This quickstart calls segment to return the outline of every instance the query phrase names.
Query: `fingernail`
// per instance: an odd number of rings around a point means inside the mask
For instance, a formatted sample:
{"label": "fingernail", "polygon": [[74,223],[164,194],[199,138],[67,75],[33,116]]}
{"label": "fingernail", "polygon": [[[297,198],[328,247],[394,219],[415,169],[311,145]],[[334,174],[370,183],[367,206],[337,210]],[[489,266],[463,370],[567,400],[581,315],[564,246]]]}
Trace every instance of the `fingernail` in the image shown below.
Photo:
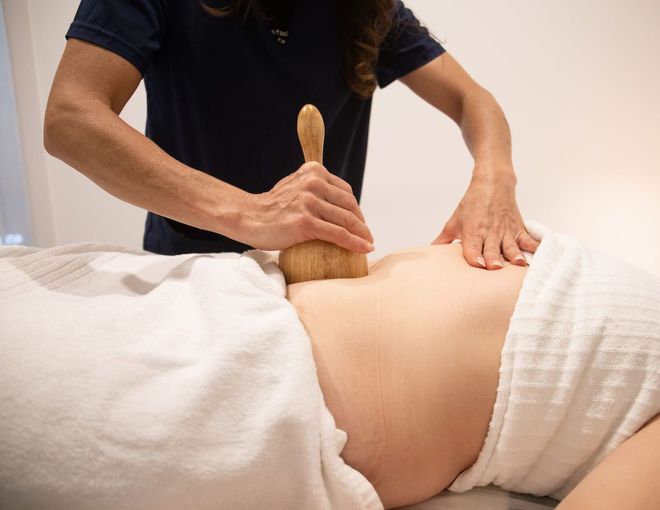
{"label": "fingernail", "polygon": [[374,251],[375,249],[374,245],[371,243],[367,243],[367,244],[369,251]]}
{"label": "fingernail", "polygon": [[526,260],[523,255],[519,255],[515,257],[515,261],[523,263],[525,266],[526,264]]}
{"label": "fingernail", "polygon": [[484,261],[483,257],[477,257],[476,259],[477,263],[481,265],[484,269],[486,267],[485,260]]}
{"label": "fingernail", "polygon": [[497,260],[496,260],[492,262],[492,265],[500,267],[503,267],[503,263],[501,261]]}

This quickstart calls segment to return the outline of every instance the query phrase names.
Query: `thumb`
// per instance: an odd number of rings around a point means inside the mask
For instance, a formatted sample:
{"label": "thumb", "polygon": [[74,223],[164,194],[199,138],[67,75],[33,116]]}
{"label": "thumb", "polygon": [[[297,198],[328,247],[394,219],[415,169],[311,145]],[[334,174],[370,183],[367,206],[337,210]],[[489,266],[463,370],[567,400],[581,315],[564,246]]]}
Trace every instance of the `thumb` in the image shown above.
{"label": "thumb", "polygon": [[452,242],[456,237],[452,230],[445,227],[439,235],[432,241],[431,245],[444,244],[448,244]]}

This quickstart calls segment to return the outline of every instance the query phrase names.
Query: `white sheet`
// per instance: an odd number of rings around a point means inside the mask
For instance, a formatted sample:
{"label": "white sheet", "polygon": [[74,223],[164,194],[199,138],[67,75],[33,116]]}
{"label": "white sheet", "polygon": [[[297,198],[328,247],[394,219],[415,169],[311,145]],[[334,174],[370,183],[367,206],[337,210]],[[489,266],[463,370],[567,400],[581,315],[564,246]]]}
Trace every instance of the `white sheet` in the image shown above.
{"label": "white sheet", "polygon": [[286,301],[284,280],[277,266],[259,253],[167,257],[84,243],[49,250],[0,247],[0,509],[159,509],[254,509],[258,508],[371,509],[383,508],[374,490],[361,474],[344,464],[339,454],[346,440],[323,401],[308,338],[294,308]]}
{"label": "white sheet", "polygon": [[605,253],[590,249],[574,239],[528,221],[528,231],[544,236],[525,278],[510,321],[502,352],[496,402],[484,445],[475,464],[457,477],[449,489],[461,492],[491,483],[511,491],[563,499],[597,464],[660,411],[660,280],[649,273]]}

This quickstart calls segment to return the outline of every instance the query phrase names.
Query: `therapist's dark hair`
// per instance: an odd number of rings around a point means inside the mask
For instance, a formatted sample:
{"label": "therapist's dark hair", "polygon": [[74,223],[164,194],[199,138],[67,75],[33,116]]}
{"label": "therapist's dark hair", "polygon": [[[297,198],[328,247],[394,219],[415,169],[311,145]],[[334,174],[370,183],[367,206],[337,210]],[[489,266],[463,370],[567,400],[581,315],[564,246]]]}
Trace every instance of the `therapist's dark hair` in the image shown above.
{"label": "therapist's dark hair", "polygon": [[[362,99],[366,99],[372,96],[377,86],[376,67],[381,46],[394,23],[394,0],[336,0],[341,27],[341,32],[344,54],[344,70],[345,78],[353,92]],[[209,1],[203,0],[200,5],[209,13],[216,16],[223,16],[235,14],[247,19],[251,12],[258,16],[265,18],[266,16],[260,0],[227,0],[228,7],[211,7]]]}

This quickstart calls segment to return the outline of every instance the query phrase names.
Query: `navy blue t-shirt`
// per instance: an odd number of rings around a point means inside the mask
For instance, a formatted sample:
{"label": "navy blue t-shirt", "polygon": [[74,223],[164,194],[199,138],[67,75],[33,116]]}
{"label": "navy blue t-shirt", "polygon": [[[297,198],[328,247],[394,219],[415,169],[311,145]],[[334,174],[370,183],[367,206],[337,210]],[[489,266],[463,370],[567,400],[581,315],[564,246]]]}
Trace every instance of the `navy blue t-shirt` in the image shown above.
{"label": "navy blue t-shirt", "polygon": [[[198,0],[83,0],[66,37],[85,40],[114,52],[129,61],[143,74],[147,93],[147,114],[146,135],[175,159],[251,193],[261,193],[269,190],[282,178],[298,169],[304,160],[296,132],[296,120],[300,108],[307,103],[316,104],[324,118],[326,130],[324,166],[352,185],[356,198],[360,198],[366,158],[371,99],[363,100],[354,94],[345,80],[342,65],[344,59],[335,0],[296,0],[291,11],[285,38],[272,34],[272,28],[263,19],[252,15],[245,21],[236,16],[216,17],[204,12]],[[400,1],[395,1],[396,18],[402,21],[392,29],[381,49],[377,69],[378,84],[381,88],[442,54],[444,50],[421,26],[410,10]],[[220,235],[195,228],[149,212],[146,220],[144,249],[158,253],[171,254],[195,252],[243,251],[251,247]]]}

